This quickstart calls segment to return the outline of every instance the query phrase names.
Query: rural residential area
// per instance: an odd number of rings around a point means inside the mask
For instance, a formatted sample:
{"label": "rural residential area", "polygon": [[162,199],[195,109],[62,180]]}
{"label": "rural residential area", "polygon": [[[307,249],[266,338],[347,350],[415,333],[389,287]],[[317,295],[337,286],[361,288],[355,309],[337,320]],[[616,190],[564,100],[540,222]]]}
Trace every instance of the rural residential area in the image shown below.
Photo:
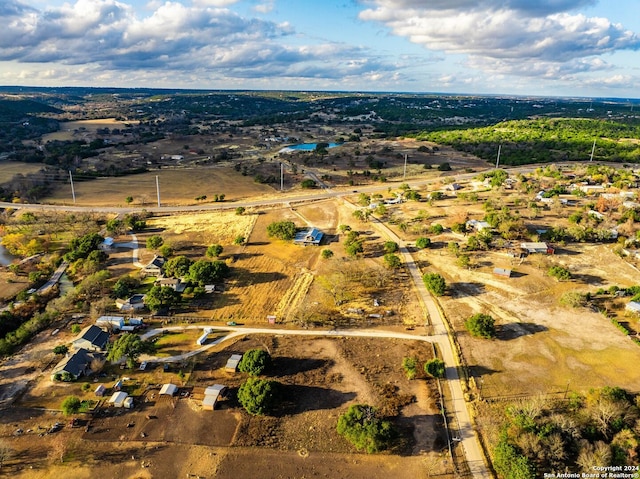
{"label": "rural residential area", "polygon": [[0,87],[0,475],[18,478],[379,478],[483,478],[640,477],[640,120],[637,100],[402,94]]}

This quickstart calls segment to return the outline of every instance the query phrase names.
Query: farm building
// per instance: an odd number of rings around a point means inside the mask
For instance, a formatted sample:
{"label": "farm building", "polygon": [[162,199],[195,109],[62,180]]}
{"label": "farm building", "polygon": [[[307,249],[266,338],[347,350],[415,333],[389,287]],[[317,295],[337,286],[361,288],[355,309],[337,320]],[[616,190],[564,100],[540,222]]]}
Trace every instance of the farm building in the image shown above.
{"label": "farm building", "polygon": [[236,372],[237,370],[238,365],[242,358],[242,354],[233,354],[228,360],[226,364],[225,369],[230,372]]}
{"label": "farm building", "polygon": [[294,244],[306,246],[311,245],[315,246],[319,246],[324,236],[323,232],[316,228],[309,228],[309,229],[296,233],[294,240]]}
{"label": "farm building", "polygon": [[116,316],[100,316],[96,321],[96,326],[110,330],[121,330],[125,323],[124,317]]}
{"label": "farm building", "polygon": [[159,278],[162,274],[162,269],[165,262],[164,258],[156,255],[151,262],[146,265],[141,269],[140,273],[141,277],[154,276]]}
{"label": "farm building", "polygon": [[109,340],[109,334],[96,325],[90,325],[82,331],[77,339],[72,342],[72,348],[77,349],[81,348],[90,351],[103,351],[105,350]]}
{"label": "farm building", "polygon": [[100,384],[95,390],[94,392],[95,396],[99,397],[103,397],[104,396],[106,391],[106,386],[105,388],[104,384]]}
{"label": "farm building", "polygon": [[109,404],[113,404],[114,407],[120,408],[124,407],[125,408],[131,408],[133,404],[132,400],[127,393],[122,391],[117,391],[119,392],[114,392],[110,399],[108,401]]}
{"label": "farm building", "polygon": [[467,229],[473,229],[479,232],[484,230],[487,229],[491,229],[491,225],[487,222],[485,221],[473,220],[469,220],[465,225]]}
{"label": "farm building", "polygon": [[223,396],[226,390],[226,386],[218,384],[214,384],[213,386],[210,386],[205,389],[205,396],[202,403],[203,409],[208,410],[214,410],[217,402],[220,397]]}
{"label": "farm building", "polygon": [[162,395],[174,396],[177,390],[178,389],[176,385],[169,383],[165,383],[162,387],[159,394]]}
{"label": "farm building", "polygon": [[163,287],[169,287],[178,292],[182,293],[187,287],[187,283],[182,282],[179,278],[160,278],[156,280],[155,285]]}
{"label": "farm building", "polygon": [[493,273],[494,275],[508,278],[511,277],[512,271],[513,270],[502,268],[494,268]]}
{"label": "farm building", "polygon": [[114,238],[110,237],[106,237],[103,242],[99,245],[99,249],[105,251],[109,251],[113,248],[114,244]]}
{"label": "farm building", "polygon": [[640,314],[640,302],[631,301],[626,305],[625,309],[630,312],[637,314]]}
{"label": "farm building", "polygon": [[520,244],[520,248],[524,250],[530,254],[540,253],[545,254],[554,254],[554,248],[544,242],[524,242]]}
{"label": "farm building", "polygon": [[121,311],[127,312],[140,310],[145,308],[145,304],[144,302],[146,295],[142,294],[136,294],[127,299],[116,299],[115,302],[117,308]]}

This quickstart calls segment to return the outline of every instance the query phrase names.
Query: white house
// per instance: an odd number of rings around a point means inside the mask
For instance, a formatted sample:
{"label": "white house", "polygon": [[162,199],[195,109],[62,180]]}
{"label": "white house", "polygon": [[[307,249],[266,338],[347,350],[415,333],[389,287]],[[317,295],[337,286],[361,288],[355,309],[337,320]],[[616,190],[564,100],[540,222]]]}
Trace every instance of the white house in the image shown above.
{"label": "white house", "polygon": [[121,330],[125,323],[124,317],[116,316],[100,316],[96,321],[96,326],[107,329],[117,330]]}

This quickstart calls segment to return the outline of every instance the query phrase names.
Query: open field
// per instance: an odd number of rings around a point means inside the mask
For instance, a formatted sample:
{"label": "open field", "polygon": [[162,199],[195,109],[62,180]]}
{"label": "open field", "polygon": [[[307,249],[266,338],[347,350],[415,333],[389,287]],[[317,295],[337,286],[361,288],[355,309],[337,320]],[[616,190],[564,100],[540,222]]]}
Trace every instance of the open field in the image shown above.
{"label": "open field", "polygon": [[[273,193],[273,188],[255,183],[230,168],[215,167],[211,168],[162,170],[120,177],[106,177],[84,182],[74,182],[77,205],[110,206],[126,206],[125,199],[129,196],[133,197],[132,206],[157,206],[156,175],[159,181],[161,197],[161,204],[165,206],[174,205],[197,204],[196,197],[206,195],[208,199],[202,203],[213,202],[215,195],[225,194],[225,201],[231,201]],[[67,185],[56,190],[53,194],[42,199],[43,202],[61,204],[72,204],[71,187]]]}
{"label": "open field", "polygon": [[42,168],[42,164],[32,163],[17,162],[11,161],[12,162],[2,161],[0,164],[0,183],[8,182],[17,174],[21,174],[25,175],[29,173],[40,171]]}
{"label": "open field", "polygon": [[119,121],[114,118],[106,118],[102,119],[83,120],[64,122],[60,124],[61,128],[60,131],[47,134],[42,136],[42,142],[45,143],[49,141],[70,141],[83,139],[90,141],[95,138],[96,130],[104,128],[115,129],[120,129],[125,128],[133,122],[127,121]]}
{"label": "open field", "polygon": [[[63,420],[60,416],[29,407],[34,403],[28,393],[15,408],[10,421],[0,419],[0,435],[16,454],[3,467],[17,477],[50,477],[62,473],[67,477],[109,478],[113,475],[164,478],[180,477],[188,473],[226,478],[237,477],[238,473],[268,478],[335,475],[336,467],[344,477],[376,477],[381,473],[401,470],[410,477],[426,477],[449,472],[439,454],[444,444],[434,390],[422,379],[406,380],[400,365],[403,356],[414,355],[424,362],[432,356],[429,343],[391,340],[297,338],[257,336],[230,344],[225,348],[198,358],[194,364],[184,366],[191,371],[177,398],[158,397],[158,387],[148,382],[155,371],[125,371],[132,384],[143,382],[148,385],[136,400],[136,408],[130,411],[108,408],[93,417],[88,432],[66,426],[58,433],[39,436],[52,422]],[[242,373],[230,374],[223,369],[230,353],[240,353],[255,347],[268,347],[275,361],[270,373],[286,390],[274,416],[251,417],[238,407],[234,392],[244,379]],[[398,444],[398,450],[376,456],[354,455],[353,448],[334,431],[337,418],[351,403],[370,403],[389,414],[402,411],[395,423],[405,439]],[[232,393],[213,411],[202,411],[200,405],[203,388],[214,383],[226,384]],[[40,395],[48,398],[61,385],[51,385],[48,379],[42,377]],[[173,382],[174,373],[159,373]],[[17,427],[26,432],[12,436]],[[80,415],[83,426],[89,417]],[[277,450],[278,462],[272,463]]]}

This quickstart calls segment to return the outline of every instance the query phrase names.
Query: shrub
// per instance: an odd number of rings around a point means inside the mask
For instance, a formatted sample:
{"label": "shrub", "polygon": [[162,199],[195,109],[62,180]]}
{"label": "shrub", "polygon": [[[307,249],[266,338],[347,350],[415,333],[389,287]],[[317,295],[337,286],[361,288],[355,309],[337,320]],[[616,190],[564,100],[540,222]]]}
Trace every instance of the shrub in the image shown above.
{"label": "shrub", "polygon": [[464,323],[466,328],[472,336],[484,338],[494,338],[496,334],[495,327],[495,320],[490,315],[479,313],[468,318]]}
{"label": "shrub", "polygon": [[328,249],[323,249],[321,253],[322,258],[324,259],[328,259],[334,256],[334,254],[332,250]]}
{"label": "shrub", "polygon": [[402,361],[402,367],[408,379],[414,379],[417,374],[417,362],[416,358],[412,357],[404,357]]}
{"label": "shrub", "polygon": [[66,415],[71,415],[76,414],[81,411],[82,406],[82,402],[78,397],[74,396],[67,396],[63,401],[61,405],[62,412]]}
{"label": "shrub", "polygon": [[429,247],[431,243],[430,239],[425,237],[421,237],[417,239],[415,244],[417,248],[423,249]]}
{"label": "shrub", "polygon": [[337,432],[348,440],[359,450],[364,450],[368,453],[372,453],[388,448],[395,434],[390,422],[382,420],[378,417],[375,409],[371,406],[359,404],[355,404],[350,406],[347,412],[339,417],[337,427]]}
{"label": "shrub", "polygon": [[425,363],[424,367],[424,371],[432,377],[437,378],[443,378],[445,375],[445,365],[443,361],[437,358],[435,358]]}
{"label": "shrub", "polygon": [[569,281],[572,277],[571,272],[567,269],[561,266],[551,266],[548,271],[548,275],[557,279],[560,281]]}
{"label": "shrub", "polygon": [[390,269],[397,269],[401,267],[402,263],[400,257],[394,254],[385,254],[384,257],[384,262],[386,266]]}
{"label": "shrub", "polygon": [[441,296],[445,294],[446,290],[446,283],[444,279],[440,274],[436,273],[428,273],[423,276],[423,281],[426,287],[430,292],[436,296]]}

